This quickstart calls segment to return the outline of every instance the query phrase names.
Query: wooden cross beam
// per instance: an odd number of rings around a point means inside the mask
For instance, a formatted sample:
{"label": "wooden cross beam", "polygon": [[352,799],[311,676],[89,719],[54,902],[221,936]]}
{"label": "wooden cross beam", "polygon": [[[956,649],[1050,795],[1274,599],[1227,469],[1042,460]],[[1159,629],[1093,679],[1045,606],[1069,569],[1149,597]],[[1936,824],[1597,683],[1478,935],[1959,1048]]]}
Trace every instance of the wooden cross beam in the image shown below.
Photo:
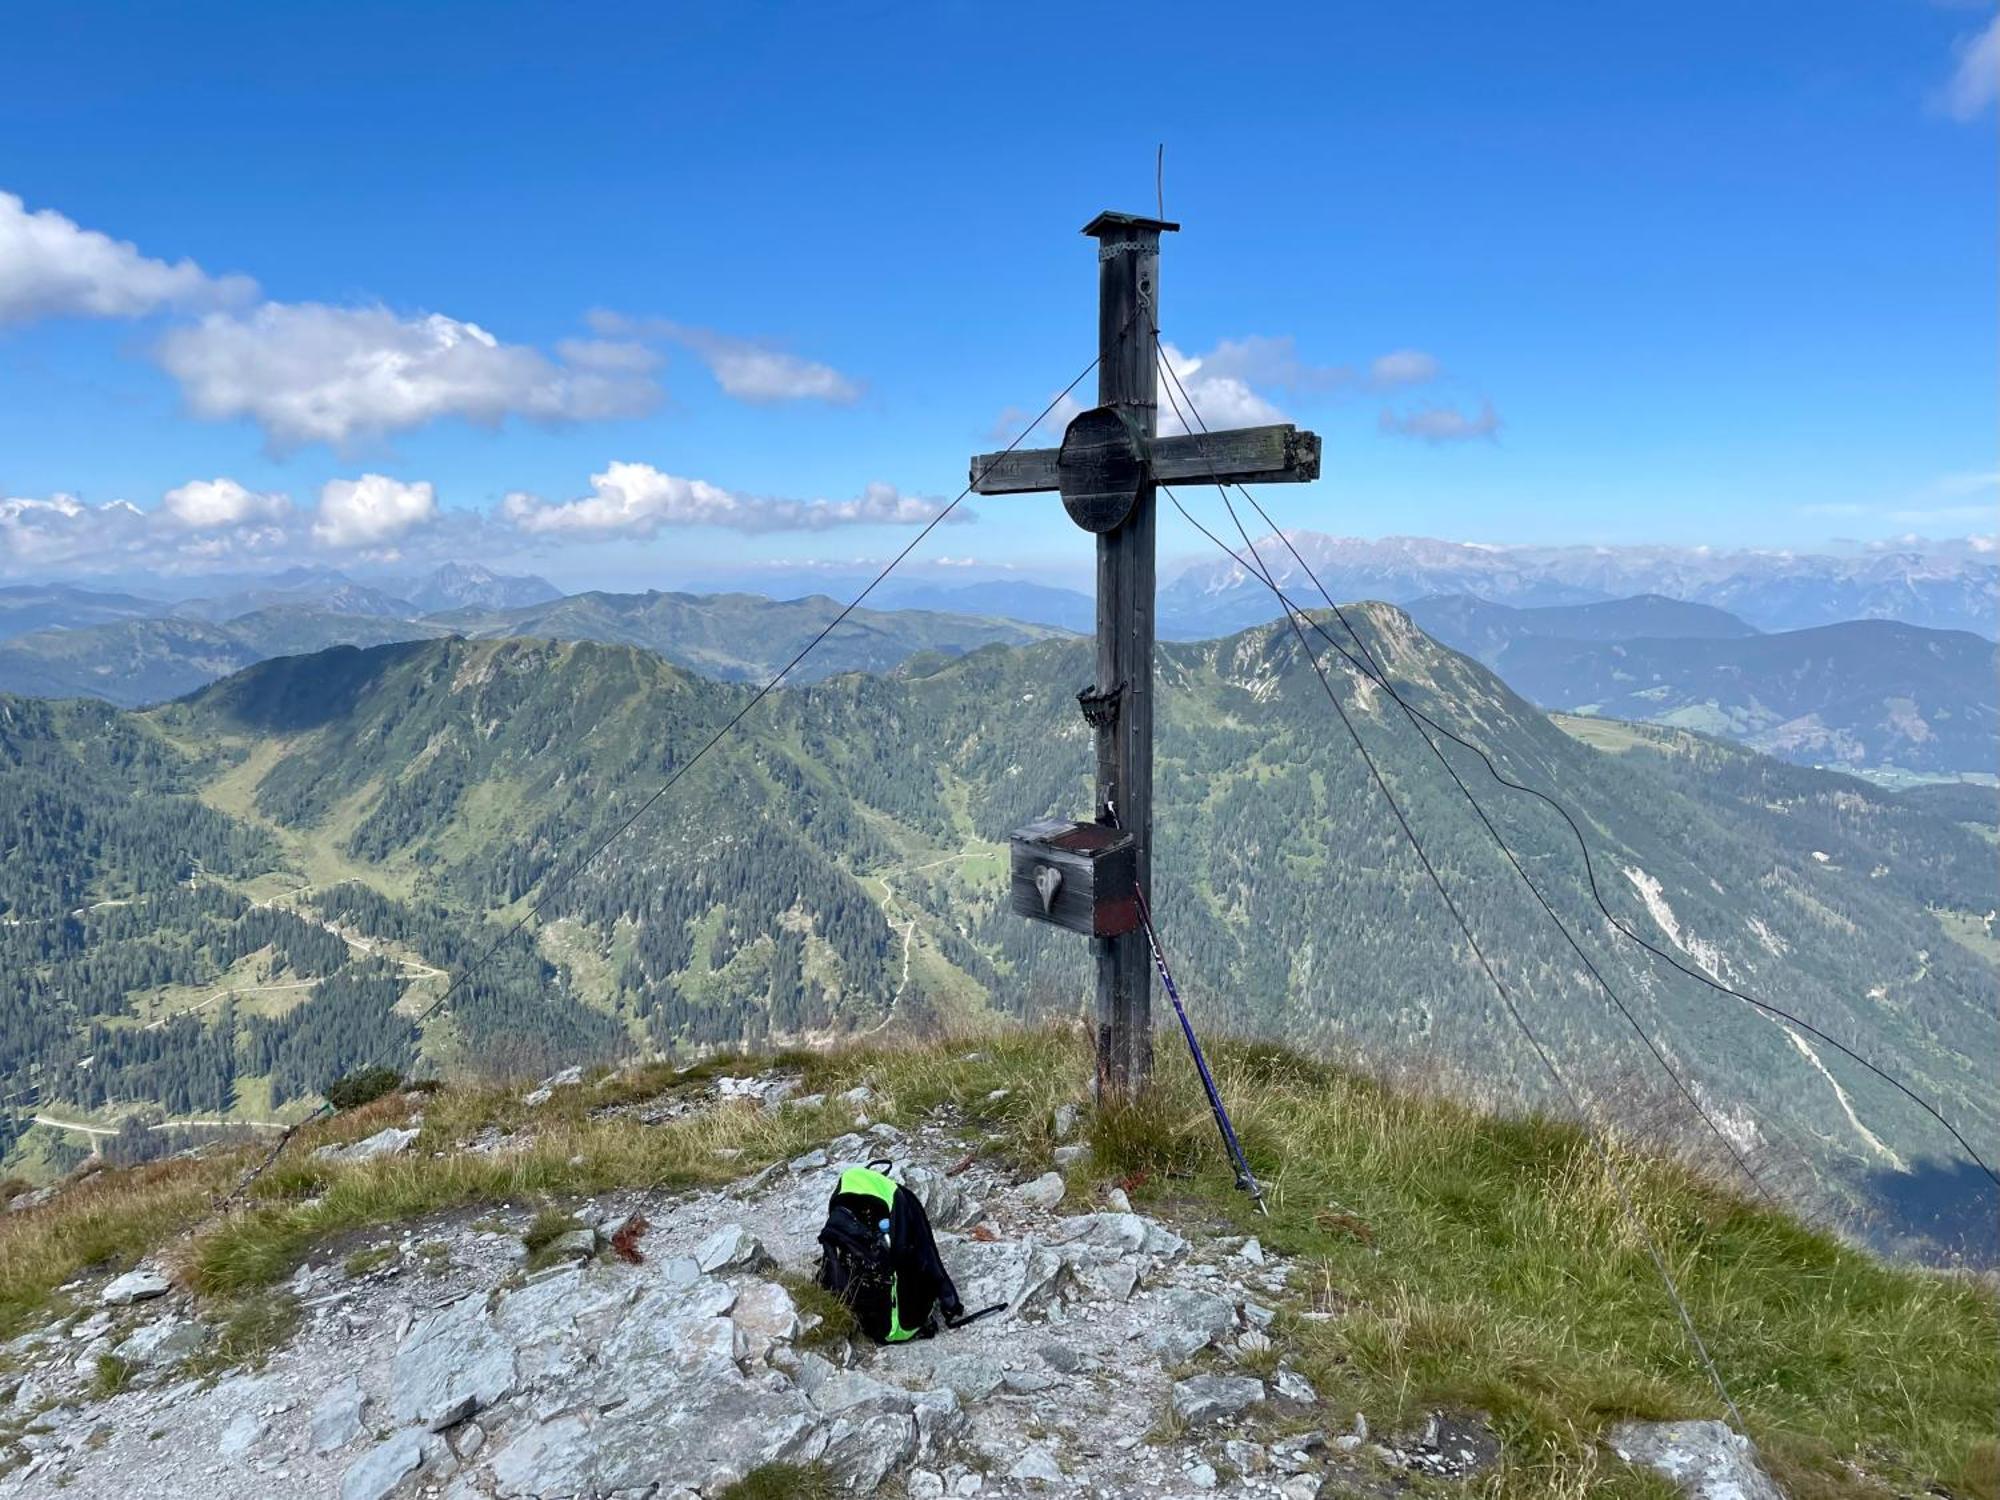
{"label": "wooden cross beam", "polygon": [[[1307,482],[1319,478],[1320,438],[1289,423],[1151,439],[1148,447],[1150,480],[1168,483],[1242,483]],[[971,460],[972,487],[976,493],[991,495],[1062,490],[1062,448],[1023,450],[979,456]]]}
{"label": "wooden cross beam", "polygon": [[1096,1082],[1100,1101],[1128,1099],[1144,1089],[1151,1074],[1152,959],[1135,914],[1150,910],[1157,482],[1305,482],[1319,477],[1320,439],[1286,424],[1158,438],[1157,364],[1159,236],[1180,226],[1160,219],[1104,212],[1082,231],[1099,242],[1099,405],[1070,421],[1060,447],[974,457],[971,489],[986,495],[1058,491],[1073,521],[1097,536],[1097,682],[1078,699],[1096,733],[1096,821],[1131,839],[1129,859],[1122,844],[1045,823],[1024,831],[1015,841],[1016,910],[1091,934],[1097,957]]}

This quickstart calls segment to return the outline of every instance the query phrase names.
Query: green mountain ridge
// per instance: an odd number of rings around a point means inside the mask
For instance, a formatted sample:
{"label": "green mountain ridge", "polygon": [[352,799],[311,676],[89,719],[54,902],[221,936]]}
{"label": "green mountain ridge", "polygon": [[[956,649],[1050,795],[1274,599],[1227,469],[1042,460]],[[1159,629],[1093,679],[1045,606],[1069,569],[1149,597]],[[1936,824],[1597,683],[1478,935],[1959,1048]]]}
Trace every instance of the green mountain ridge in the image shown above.
{"label": "green mountain ridge", "polygon": [[[1091,743],[1070,694],[1090,674],[1089,645],[1068,639],[909,661],[895,677],[847,675],[775,694],[593,865],[570,872],[745,702],[749,688],[708,680],[630,647],[448,639],[269,661],[145,715],[98,714],[177,777],[146,800],[161,826],[199,806],[239,840],[192,862],[167,844],[102,862],[76,897],[140,896],[135,905],[72,917],[13,898],[0,933],[15,986],[0,1076],[97,1109],[167,1075],[211,1076],[227,1006],[239,1080],[206,1107],[275,1097],[267,1067],[284,1060],[286,1097],[375,1056],[517,1071],[638,1048],[686,1051],[1002,1015],[1077,1014],[1091,981],[1086,946],[1006,910],[1003,839],[1013,826],[1088,809]],[[1898,1071],[1991,1149],[2000,1127],[1986,1072],[1996,1041],[1988,1000],[1997,970],[1978,918],[1995,907],[1990,843],[1953,806],[1936,813],[1864,784],[1672,730],[1546,718],[1474,661],[1440,647],[1386,605],[1350,610],[1406,697],[1488,749],[1511,777],[1555,791],[1583,815],[1606,897],[1627,923]],[[1378,1059],[1501,1100],[1549,1103],[1546,1086],[1391,822],[1287,629],[1160,648],[1157,907],[1168,951],[1202,1025]],[[1951,1151],[1931,1121],[1830,1050],[1659,966],[1612,936],[1590,903],[1567,829],[1451,752],[1574,932],[1746,1153],[1785,1191],[1854,1212],[1883,1203],[1883,1174],[1922,1184]],[[1601,1117],[1696,1143],[1699,1128],[1507,868],[1393,705],[1337,662],[1329,668],[1358,726],[1527,1017]],[[62,823],[74,800],[110,796],[117,779],[73,742],[77,725],[11,704],[38,759],[0,780],[23,823]],[[375,951],[350,950],[342,985],[244,995],[124,1040],[114,1033],[192,1006],[225,975],[266,984],[329,927]],[[540,891],[555,891],[541,915],[416,1038],[406,1020],[470,963]],[[185,891],[172,923],[146,927],[138,914],[164,890]],[[1904,1210],[1894,1230],[1924,1229],[1924,1209]],[[274,908],[298,925],[266,931]]]}

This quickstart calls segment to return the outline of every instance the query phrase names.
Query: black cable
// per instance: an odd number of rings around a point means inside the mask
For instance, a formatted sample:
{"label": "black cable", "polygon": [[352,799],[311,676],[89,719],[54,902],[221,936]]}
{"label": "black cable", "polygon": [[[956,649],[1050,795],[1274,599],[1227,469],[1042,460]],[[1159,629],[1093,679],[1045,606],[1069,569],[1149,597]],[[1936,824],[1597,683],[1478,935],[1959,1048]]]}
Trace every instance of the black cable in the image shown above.
{"label": "black cable", "polygon": [[[1577,1117],[1585,1114],[1577,1096],[1526,1019],[1478,941],[1469,922],[1444,882],[1333,688],[1326,671],[1290,609],[1286,617],[1331,704],[1424,871],[1508,1013]],[[1691,1344],[1740,1431],[1744,1426],[1742,1416],[1693,1322],[1658,1245],[1630,1197],[1606,1147],[1594,1130],[1583,1134],[1602,1165],[1666,1289]],[[1190,516],[1168,487],[1159,486],[1181,513],[1213,540],[1218,540]]]}
{"label": "black cable", "polygon": [[[1703,1104],[1581,945],[1452,764],[1419,725],[1413,710],[1395,689],[1368,646],[1335,605],[1334,611],[1376,671],[1371,674],[1402,710],[1465,799],[1488,834],[1597,985],[1667,1075],[1675,1087],[1756,1191],[1774,1209],[1781,1206],[1738,1148]],[[1226,509],[1254,562],[1251,566],[1255,575],[1283,601],[1284,597],[1230,499],[1227,488],[1217,476],[1216,486]],[[1171,383],[1167,393],[1185,428],[1190,412],[1204,438],[1209,430],[1176,372],[1161,352],[1158,362]],[[1313,573],[1293,548],[1293,557],[1310,577]],[[1183,413],[1175,391],[1188,403],[1188,413]],[[1186,510],[1171,493],[1177,509],[1187,516]],[[1258,507],[1268,526],[1270,519]]]}
{"label": "black cable", "polygon": [[[1833,1048],[1892,1087],[1933,1118],[1975,1164],[2000,1186],[2000,1177],[1951,1121],[1933,1104],[1879,1065],[1795,1014],[1727,984],[1701,970],[1693,968],[1631,928],[1609,905],[1604,897],[1587,840],[1573,814],[1554,796],[1512,779],[1502,773],[1486,750],[1403,700],[1385,673],[1363,664],[1336,641],[1319,622],[1274,584],[1270,586],[1287,609],[1304,617],[1316,633],[1344,657],[1355,670],[1375,681],[1422,724],[1477,756],[1490,776],[1503,787],[1534,797],[1557,812],[1577,844],[1594,903],[1621,936],[1699,983],[1799,1028]],[[1234,485],[1285,545],[1344,627],[1365,652],[1366,644],[1305,560],[1244,486]],[[1188,519],[1242,566],[1250,565],[1189,515]]]}
{"label": "black cable", "polygon": [[[823,627],[777,673],[764,683],[689,759],[681,763],[643,803],[577,863],[561,873],[489,947],[461,971],[440,996],[410,1021],[413,1030],[445,1007],[455,993],[467,983],[571,881],[577,877],[654,806],[794,670],[960,505],[999,460],[1014,451],[1098,365],[1099,359],[1094,357],[984,468],[970,477],[966,485]],[[263,1162],[251,1170],[226,1201],[235,1201],[275,1162],[294,1133],[332,1107],[323,1103],[319,1109],[287,1130]]]}

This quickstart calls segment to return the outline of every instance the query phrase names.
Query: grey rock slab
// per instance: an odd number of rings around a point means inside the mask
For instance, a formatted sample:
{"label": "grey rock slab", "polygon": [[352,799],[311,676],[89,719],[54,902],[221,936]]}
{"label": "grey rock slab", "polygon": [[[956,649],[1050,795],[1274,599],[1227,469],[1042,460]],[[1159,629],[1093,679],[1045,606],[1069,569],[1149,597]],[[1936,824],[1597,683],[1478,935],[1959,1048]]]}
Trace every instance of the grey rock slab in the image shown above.
{"label": "grey rock slab", "polygon": [[1247,1377],[1210,1375],[1198,1375],[1176,1383],[1171,1398],[1174,1412],[1190,1425],[1201,1425],[1239,1415],[1266,1399],[1262,1382]]}
{"label": "grey rock slab", "polygon": [[1003,1302],[1009,1304],[1008,1318],[1017,1318],[1040,1308],[1057,1294],[1065,1268],[1062,1255],[1030,1238],[1011,1242],[965,1241],[946,1256],[948,1265],[960,1287],[964,1305],[973,1309]]}
{"label": "grey rock slab", "polygon": [[959,1401],[968,1403],[986,1400],[1005,1382],[1006,1372],[999,1358],[976,1350],[940,1352],[930,1357],[933,1386],[951,1391]]}
{"label": "grey rock slab", "polygon": [[322,1396],[314,1406],[309,1419],[310,1439],[315,1452],[328,1453],[345,1446],[364,1432],[363,1412],[365,1400],[357,1378],[350,1376]]}
{"label": "grey rock slab", "polygon": [[397,1421],[430,1425],[460,1411],[470,1399],[473,1411],[492,1404],[512,1392],[516,1381],[515,1345],[496,1326],[480,1297],[465,1297],[420,1319],[402,1342],[392,1363],[389,1411]]}
{"label": "grey rock slab", "polygon": [[913,1404],[912,1394],[909,1390],[880,1381],[858,1370],[843,1370],[820,1379],[810,1393],[811,1402],[823,1414],[858,1419],[879,1413],[908,1414]]}
{"label": "grey rock slab", "polygon": [[493,1436],[491,1466],[497,1493],[504,1498],[585,1495],[718,1488],[763,1463],[812,1463],[826,1451],[826,1426],[796,1390],[770,1390],[744,1379],[733,1369],[704,1364],[641,1388],[620,1390],[630,1398],[608,1408],[571,1411],[522,1431],[510,1430]]}
{"label": "grey rock slab", "polygon": [[586,1227],[581,1227],[561,1235],[547,1245],[543,1252],[544,1258],[550,1261],[567,1259],[586,1260],[596,1253],[598,1242],[596,1230]]}
{"label": "grey rock slab", "polygon": [[223,1459],[241,1458],[264,1436],[269,1422],[257,1409],[241,1410],[225,1424],[216,1441],[216,1451]]}
{"label": "grey rock slab", "polygon": [[116,1278],[105,1286],[101,1294],[101,1301],[108,1306],[126,1306],[164,1296],[170,1289],[170,1284],[164,1273],[154,1267],[141,1267]]}
{"label": "grey rock slab", "polygon": [[1212,1490],[1218,1485],[1219,1477],[1214,1467],[1204,1461],[1198,1461],[1188,1466],[1183,1472],[1191,1485],[1198,1490]]}
{"label": "grey rock slab", "polygon": [[916,1421],[909,1415],[882,1413],[857,1421],[842,1417],[832,1425],[821,1459],[851,1491],[864,1495],[873,1494],[891,1474],[898,1471],[916,1455],[918,1438]]}
{"label": "grey rock slab", "polygon": [[936,1227],[957,1230],[978,1216],[979,1206],[971,1202],[961,1182],[932,1167],[914,1164],[903,1172],[903,1183],[924,1207],[927,1216]]}
{"label": "grey rock slab", "polygon": [[1038,1351],[1043,1362],[1051,1368],[1064,1373],[1073,1373],[1081,1366],[1081,1357],[1075,1349],[1060,1343],[1050,1343],[1042,1345]]}
{"label": "grey rock slab", "polygon": [[[1303,1405],[1312,1405],[1318,1401],[1318,1394],[1310,1382],[1303,1376],[1288,1367],[1279,1367],[1273,1379],[1274,1394],[1281,1399]],[[1361,1431],[1361,1436],[1366,1436],[1365,1425]]]}
{"label": "grey rock slab", "polygon": [[789,1342],[798,1335],[801,1320],[795,1303],[786,1288],[775,1283],[759,1281],[741,1289],[729,1314],[743,1335],[752,1360],[766,1358],[773,1345]]}
{"label": "grey rock slab", "polygon": [[384,1500],[406,1476],[419,1467],[423,1460],[426,1434],[422,1429],[408,1428],[395,1434],[366,1453],[347,1469],[341,1483],[340,1500]]}
{"label": "grey rock slab", "polygon": [[365,1139],[345,1145],[328,1145],[315,1149],[313,1159],[348,1165],[379,1159],[406,1151],[417,1138],[420,1131],[391,1126]]}
{"label": "grey rock slab", "polygon": [[1016,1481],[1061,1484],[1066,1477],[1052,1454],[1043,1446],[1029,1446],[1008,1471],[1008,1478]]}
{"label": "grey rock slab", "polygon": [[573,1066],[545,1079],[540,1086],[523,1097],[523,1103],[531,1107],[538,1107],[549,1102],[557,1088],[578,1085],[581,1080],[581,1066]]}
{"label": "grey rock slab", "polygon": [[1228,1462],[1241,1473],[1247,1474],[1260,1473],[1267,1467],[1267,1453],[1259,1443],[1233,1438],[1224,1444],[1224,1455]]}
{"label": "grey rock slab", "polygon": [[1677,1422],[1623,1422],[1612,1428],[1607,1440],[1613,1451],[1626,1462],[1654,1469],[1694,1500],[1782,1500],[1782,1493],[1764,1470],[1751,1442],[1719,1421],[1681,1421]]}
{"label": "grey rock slab", "polygon": [[1165,1364],[1178,1364],[1192,1357],[1196,1352],[1226,1337],[1235,1324],[1235,1305],[1219,1295],[1181,1288],[1170,1288],[1157,1296],[1158,1324],[1144,1335],[1144,1346]]}
{"label": "grey rock slab", "polygon": [[1066,1251],[1066,1257],[1079,1283],[1092,1295],[1102,1300],[1122,1302],[1131,1298],[1143,1274],[1144,1258],[1123,1257],[1107,1261],[1095,1259],[1085,1260],[1074,1258]]}
{"label": "grey rock slab", "polygon": [[148,1324],[117,1345],[113,1352],[116,1357],[140,1368],[153,1369],[178,1363],[194,1353],[207,1341],[207,1330],[201,1324],[168,1316]]}
{"label": "grey rock slab", "polygon": [[1127,1252],[1137,1252],[1166,1257],[1178,1255],[1186,1249],[1186,1240],[1156,1222],[1136,1213],[1109,1212],[1068,1217],[1060,1220],[1050,1238],[1057,1244],[1080,1243]]}
{"label": "grey rock slab", "polygon": [[918,1428],[918,1451],[920,1456],[931,1456],[966,1429],[968,1418],[955,1391],[945,1388],[915,1393],[911,1409]]}
{"label": "grey rock slab", "polygon": [[1015,1189],[1011,1196],[1016,1203],[1029,1210],[1042,1211],[1050,1210],[1060,1203],[1066,1191],[1066,1185],[1062,1176],[1055,1172],[1049,1172]]}
{"label": "grey rock slab", "polygon": [[760,1241],[740,1224],[730,1223],[720,1227],[694,1252],[694,1259],[703,1273],[727,1269],[756,1268],[771,1263],[771,1258]]}

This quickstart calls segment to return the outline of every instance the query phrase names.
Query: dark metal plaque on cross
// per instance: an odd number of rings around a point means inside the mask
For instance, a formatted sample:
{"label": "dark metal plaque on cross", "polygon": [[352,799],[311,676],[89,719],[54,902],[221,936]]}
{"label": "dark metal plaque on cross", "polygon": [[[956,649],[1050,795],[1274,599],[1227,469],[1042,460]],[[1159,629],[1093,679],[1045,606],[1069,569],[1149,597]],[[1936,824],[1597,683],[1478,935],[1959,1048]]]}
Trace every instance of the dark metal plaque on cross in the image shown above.
{"label": "dark metal plaque on cross", "polygon": [[[1180,227],[1163,219],[1104,212],[1083,230],[1097,241],[1099,276],[1099,404],[1070,421],[1060,447],[976,456],[971,462],[971,489],[983,495],[1057,491],[1075,524],[1097,536],[1097,684],[1078,697],[1096,734],[1097,802],[1091,818],[1132,836],[1134,903],[1142,915],[1150,910],[1156,484],[1308,482],[1319,477],[1320,439],[1289,424],[1157,437],[1158,264],[1160,235]],[[1089,927],[1097,954],[1096,1081],[1099,1098],[1128,1098],[1145,1087],[1151,1070],[1151,957],[1145,932],[1094,919]]]}

